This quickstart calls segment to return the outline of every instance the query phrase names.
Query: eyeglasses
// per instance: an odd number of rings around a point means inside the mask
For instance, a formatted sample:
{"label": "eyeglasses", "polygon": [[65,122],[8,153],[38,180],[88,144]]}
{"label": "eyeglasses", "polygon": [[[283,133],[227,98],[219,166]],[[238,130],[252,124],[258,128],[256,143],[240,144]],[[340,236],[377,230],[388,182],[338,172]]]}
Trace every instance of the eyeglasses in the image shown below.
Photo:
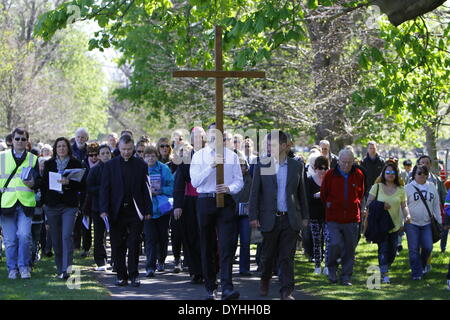
{"label": "eyeglasses", "polygon": [[417,172],[417,175],[421,176],[422,175],[427,176],[429,175],[423,172]]}
{"label": "eyeglasses", "polygon": [[160,148],[170,148],[170,145],[160,145]]}
{"label": "eyeglasses", "polygon": [[96,154],[88,154],[89,157],[96,157],[99,155],[95,153]]}
{"label": "eyeglasses", "polygon": [[396,171],[394,170],[386,170],[385,173],[387,174],[391,174],[395,175],[396,173]]}
{"label": "eyeglasses", "polygon": [[325,171],[329,169],[328,167],[323,167],[325,166],[317,168],[317,170],[324,170]]}
{"label": "eyeglasses", "polygon": [[22,137],[23,138],[17,137],[13,139],[16,141],[20,141],[24,142],[28,140],[26,139],[28,138]]}

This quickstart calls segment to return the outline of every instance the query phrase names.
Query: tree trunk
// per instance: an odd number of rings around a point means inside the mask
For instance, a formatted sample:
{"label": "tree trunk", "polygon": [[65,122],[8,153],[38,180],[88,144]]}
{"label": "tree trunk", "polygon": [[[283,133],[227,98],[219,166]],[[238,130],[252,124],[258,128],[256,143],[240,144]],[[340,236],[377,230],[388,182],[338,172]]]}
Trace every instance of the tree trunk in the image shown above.
{"label": "tree trunk", "polygon": [[425,147],[428,155],[431,157],[432,161],[432,171],[437,174],[439,175],[439,168],[437,154],[437,126],[435,125],[425,125],[424,128],[426,134],[426,138]]}
{"label": "tree trunk", "polygon": [[433,10],[445,3],[446,0],[374,0],[373,4],[379,6],[381,11],[387,15],[388,15],[389,20],[393,25],[397,26],[406,21],[411,20],[417,17]]}

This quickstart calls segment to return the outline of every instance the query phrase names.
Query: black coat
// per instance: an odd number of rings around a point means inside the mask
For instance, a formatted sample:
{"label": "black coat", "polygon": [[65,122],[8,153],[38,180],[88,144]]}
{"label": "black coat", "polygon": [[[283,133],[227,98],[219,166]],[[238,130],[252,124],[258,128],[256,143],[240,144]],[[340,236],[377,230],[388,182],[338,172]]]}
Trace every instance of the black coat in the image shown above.
{"label": "black coat", "polygon": [[86,189],[89,196],[91,200],[90,201],[91,205],[90,209],[94,212],[98,213],[100,209],[100,203],[99,205],[100,195],[101,181],[102,173],[104,168],[104,164],[105,163],[101,162],[91,169],[89,171],[86,182]]}
{"label": "black coat", "polygon": [[[84,189],[84,185],[82,182],[78,182],[71,180],[68,185],[63,185],[63,192],[62,194],[56,191],[49,189],[49,172],[58,172],[55,158],[52,158],[44,163],[44,167],[42,181],[42,185],[41,190],[43,203],[48,206],[53,206],[64,205],[70,207],[79,207],[79,200],[78,193]],[[71,157],[66,168],[67,169],[81,168],[81,162],[75,158]]]}
{"label": "black coat", "polygon": [[174,191],[173,195],[174,199],[174,206],[173,204],[174,209],[179,208],[183,208],[184,206],[185,192],[186,184],[191,182],[190,173],[190,164],[181,163],[183,164],[178,165],[175,176],[174,183]]}
{"label": "black coat", "polygon": [[[105,163],[103,168],[100,192],[100,213],[108,213],[111,222],[116,223],[119,218],[119,214],[124,198],[124,182],[122,177],[121,158],[121,155]],[[131,195],[136,203],[137,207],[142,216],[151,215],[152,211],[151,191],[148,181],[148,166],[144,161],[135,157],[131,157],[128,161],[132,161],[132,175],[133,181]]]}

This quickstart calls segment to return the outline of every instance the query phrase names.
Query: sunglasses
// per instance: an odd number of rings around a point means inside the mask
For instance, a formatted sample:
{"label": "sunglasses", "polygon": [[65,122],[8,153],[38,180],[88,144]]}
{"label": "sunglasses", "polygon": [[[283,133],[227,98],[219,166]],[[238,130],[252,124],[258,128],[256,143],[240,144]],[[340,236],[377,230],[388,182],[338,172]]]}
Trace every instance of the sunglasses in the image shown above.
{"label": "sunglasses", "polygon": [[142,150],[137,150],[136,152],[140,154],[145,152]]}
{"label": "sunglasses", "polygon": [[330,168],[326,167],[322,166],[322,167],[317,168],[317,170],[321,170],[325,171],[329,169]]}
{"label": "sunglasses", "polygon": [[165,144],[167,145],[160,145],[160,148],[168,148],[171,146],[169,145]]}
{"label": "sunglasses", "polygon": [[385,173],[387,174],[391,174],[395,175],[396,173],[396,171],[394,170],[386,170]]}
{"label": "sunglasses", "polygon": [[20,141],[24,142],[27,141],[27,138],[23,137],[21,138],[17,137],[13,139],[16,141]]}
{"label": "sunglasses", "polygon": [[98,156],[98,154],[88,154],[89,157],[94,157]]}
{"label": "sunglasses", "polygon": [[417,172],[417,175],[422,176],[420,175],[428,176],[428,174],[426,174],[423,172]]}

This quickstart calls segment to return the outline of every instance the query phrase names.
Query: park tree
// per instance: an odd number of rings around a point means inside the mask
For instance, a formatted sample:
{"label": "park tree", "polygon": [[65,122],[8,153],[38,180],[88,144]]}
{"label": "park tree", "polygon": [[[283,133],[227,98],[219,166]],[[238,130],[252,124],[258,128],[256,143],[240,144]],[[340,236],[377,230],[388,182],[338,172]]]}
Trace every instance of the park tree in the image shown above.
{"label": "park tree", "polygon": [[[418,1],[414,8],[406,4],[410,1],[356,1],[322,0],[295,1],[249,0],[232,1],[228,0],[208,1],[201,0],[181,1],[102,1],[82,0],[66,2],[55,10],[45,13],[40,19],[35,32],[49,40],[57,30],[66,27],[68,19],[74,11],[69,8],[78,7],[81,20],[88,19],[97,21],[101,29],[90,42],[90,48],[106,48],[113,46],[124,54],[120,65],[131,67],[129,85],[116,91],[118,99],[129,100],[134,108],[147,110],[148,117],[158,117],[161,110],[171,115],[186,114],[190,117],[208,118],[211,114],[212,93],[206,81],[193,79],[182,83],[171,78],[170,72],[176,68],[212,68],[213,27],[217,24],[225,26],[224,43],[226,68],[244,69],[264,67],[270,76],[268,81],[252,84],[243,80],[229,80],[225,97],[234,103],[225,113],[240,126],[256,125],[257,120],[262,119],[264,124],[300,128],[309,132],[318,139],[327,138],[336,142],[336,148],[351,142],[362,132],[381,132],[380,126],[393,127],[396,122],[382,116],[382,112],[372,104],[362,106],[354,101],[352,94],[362,83],[359,55],[366,46],[380,47],[384,42],[367,36],[367,30],[364,25],[365,8],[376,3],[395,25],[434,9],[441,4],[436,1]],[[398,18],[402,10],[406,14]],[[366,43],[372,38],[374,43]]]}
{"label": "park tree", "polygon": [[[0,6],[0,119],[1,133],[4,135],[16,127],[23,127],[30,131],[33,141],[48,141],[57,137],[71,135],[76,127],[82,124],[88,127],[94,137],[103,130],[106,123],[106,104],[105,79],[100,67],[92,55],[87,53],[87,44],[88,38],[83,32],[72,29],[60,32],[50,41],[45,42],[32,34],[39,15],[50,9],[51,1],[33,0],[8,1],[3,0]],[[62,1],[56,1],[52,3],[58,5]]]}
{"label": "park tree", "polygon": [[402,138],[407,139],[412,132],[420,127],[425,133],[425,145],[427,152],[433,159],[437,159],[437,138],[443,122],[450,113],[450,56],[449,48],[450,34],[449,16],[445,11],[437,10],[429,15],[430,19],[419,18],[405,23],[398,27],[394,27],[388,23],[380,22],[380,31],[376,36],[383,42],[383,46],[377,48],[372,46],[366,47],[363,51],[360,62],[363,69],[367,70],[365,81],[360,90],[354,93],[355,102],[365,105],[369,104],[375,106],[375,110],[383,112],[386,118],[393,118],[401,129]]}

